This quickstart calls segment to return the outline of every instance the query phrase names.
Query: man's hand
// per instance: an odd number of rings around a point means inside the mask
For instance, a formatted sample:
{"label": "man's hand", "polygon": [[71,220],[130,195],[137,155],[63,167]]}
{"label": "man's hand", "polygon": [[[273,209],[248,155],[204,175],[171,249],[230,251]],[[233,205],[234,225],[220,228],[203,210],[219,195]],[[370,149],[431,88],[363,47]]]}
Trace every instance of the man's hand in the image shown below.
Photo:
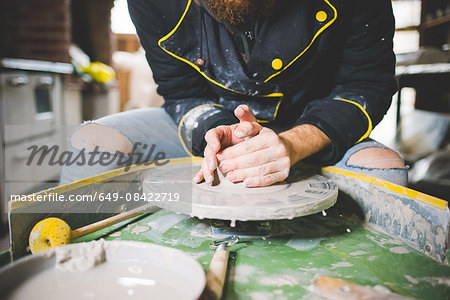
{"label": "man's hand", "polygon": [[220,162],[219,169],[222,173],[228,173],[226,178],[232,182],[238,182],[243,181],[247,187],[252,187],[267,186],[282,181],[288,177],[291,164],[291,159],[290,155],[292,151],[289,146],[279,135],[269,128],[263,128],[258,135],[234,146],[227,148],[220,152],[217,156]]}
{"label": "man's hand", "polygon": [[205,137],[208,144],[205,149],[205,158],[202,163],[201,170],[194,176],[194,181],[198,183],[204,179],[207,183],[211,184],[213,180],[213,173],[217,166],[217,161],[221,162],[218,169],[223,173],[227,173],[227,179],[232,182],[243,181],[247,187],[267,186],[284,180],[288,177],[291,165],[329,146],[331,141],[319,128],[309,124],[302,124],[279,134],[268,128],[263,127],[257,123],[255,118],[247,106],[241,105],[235,110],[235,114],[242,122],[229,126],[220,126],[209,131]]}
{"label": "man's hand", "polygon": [[247,187],[252,187],[265,186],[285,180],[289,174],[290,167],[299,161],[327,147],[331,142],[327,136],[318,128],[309,124],[302,124],[282,133],[277,134],[272,130],[267,128],[263,128],[258,135],[243,142],[225,149],[217,154],[220,163],[219,168],[223,173],[227,173],[227,180],[234,182],[243,181]]}
{"label": "man's hand", "polygon": [[194,182],[199,183],[204,179],[208,184],[212,184],[213,180],[213,173],[218,167],[217,159],[216,155],[221,149],[238,144],[249,138],[258,134],[262,128],[262,126],[258,124],[256,119],[247,105],[240,105],[234,110],[235,116],[241,121],[238,124],[219,126],[208,131],[205,136],[207,144],[204,151],[204,157],[200,171],[194,176]]}

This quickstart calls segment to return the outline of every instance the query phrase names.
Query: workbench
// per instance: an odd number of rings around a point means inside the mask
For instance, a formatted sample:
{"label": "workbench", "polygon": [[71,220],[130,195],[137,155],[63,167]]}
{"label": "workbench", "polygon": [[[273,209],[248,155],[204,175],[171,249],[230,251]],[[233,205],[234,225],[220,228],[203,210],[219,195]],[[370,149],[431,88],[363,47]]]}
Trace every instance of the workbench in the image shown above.
{"label": "workbench", "polygon": [[[372,286],[382,285],[399,294],[420,299],[447,299],[450,294],[450,270],[447,259],[447,243],[449,214],[447,202],[380,180],[365,175],[355,174],[335,168],[324,168],[321,173],[335,180],[341,190],[337,204],[326,212],[291,220],[271,221],[271,235],[245,239],[231,248],[228,273],[226,281],[224,299],[322,299],[308,289],[317,274],[343,279],[353,283]],[[212,220],[201,220],[163,210],[142,215],[77,239],[76,243],[103,238],[107,240],[129,240],[153,243],[179,249],[192,256],[207,270],[214,252],[209,246],[210,242],[218,238],[211,234]],[[137,183],[152,167],[135,166],[128,172],[115,170],[103,175],[58,188],[63,193],[86,193],[101,189],[95,183],[119,177],[121,182],[130,182],[122,187],[115,185],[116,189],[140,189]],[[17,203],[10,206],[14,213],[9,214],[12,221],[13,252],[19,257],[25,254],[23,236],[37,219],[42,219],[43,214],[30,213],[30,204]],[[414,214],[408,221],[418,230],[414,233],[401,219],[404,214]],[[81,220],[74,213],[65,218],[74,229],[74,220]],[[371,206],[375,200],[386,205]],[[172,160],[172,163],[183,163],[187,160]]]}
{"label": "workbench", "polygon": [[[276,222],[271,227],[278,227],[278,237],[247,238],[231,248],[228,274],[225,288],[224,299],[310,299],[314,296],[308,290],[315,275],[319,274],[342,279],[358,284],[374,286],[382,285],[397,293],[421,299],[445,299],[450,293],[450,268],[422,255],[399,240],[391,237],[369,226],[365,226],[355,217],[339,214],[338,210],[331,209],[327,212],[327,216],[318,215]],[[198,260],[206,271],[214,253],[209,247],[211,239],[210,222],[172,213],[164,210],[100,231],[80,239],[76,242],[87,241],[102,238],[109,240],[128,240],[154,243],[182,250]]]}

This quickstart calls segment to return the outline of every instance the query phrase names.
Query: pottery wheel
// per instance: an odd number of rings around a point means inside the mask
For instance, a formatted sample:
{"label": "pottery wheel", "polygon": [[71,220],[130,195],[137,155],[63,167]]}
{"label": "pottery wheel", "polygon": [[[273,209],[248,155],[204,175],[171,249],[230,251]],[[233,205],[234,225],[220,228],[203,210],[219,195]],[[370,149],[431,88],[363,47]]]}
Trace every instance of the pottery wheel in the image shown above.
{"label": "pottery wheel", "polygon": [[[212,186],[205,183],[196,184],[192,182],[193,175],[200,169],[200,162],[174,162],[161,167],[152,168],[143,180],[143,192],[151,197],[160,193],[170,193],[171,200],[166,196],[166,200],[152,201],[154,205],[179,213],[188,214],[193,217],[236,221],[270,220],[287,219],[314,214],[333,206],[336,202],[338,191],[336,184],[329,179],[319,175],[307,173],[293,168],[289,177],[283,182],[266,187],[248,188],[241,183],[234,184],[223,178],[216,179]],[[178,193],[178,200],[174,197]]]}

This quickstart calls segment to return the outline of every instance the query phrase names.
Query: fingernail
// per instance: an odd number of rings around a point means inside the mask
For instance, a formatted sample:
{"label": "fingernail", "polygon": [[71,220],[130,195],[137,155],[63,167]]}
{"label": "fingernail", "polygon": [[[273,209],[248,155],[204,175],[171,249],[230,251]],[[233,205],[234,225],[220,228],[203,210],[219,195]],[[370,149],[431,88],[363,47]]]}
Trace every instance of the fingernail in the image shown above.
{"label": "fingernail", "polygon": [[198,176],[194,176],[193,180],[195,183],[199,183],[200,181],[200,177]]}
{"label": "fingernail", "polygon": [[222,162],[219,164],[219,170],[223,173],[228,172],[229,166],[228,166]]}
{"label": "fingernail", "polygon": [[243,115],[245,113],[243,109],[239,107],[236,109],[236,114],[239,115]]}
{"label": "fingernail", "polygon": [[217,154],[216,156],[219,161],[223,160],[224,158],[225,157],[221,154]]}
{"label": "fingernail", "polygon": [[228,173],[226,177],[227,180],[231,182],[232,182],[237,179],[236,178],[236,177],[234,173]]}

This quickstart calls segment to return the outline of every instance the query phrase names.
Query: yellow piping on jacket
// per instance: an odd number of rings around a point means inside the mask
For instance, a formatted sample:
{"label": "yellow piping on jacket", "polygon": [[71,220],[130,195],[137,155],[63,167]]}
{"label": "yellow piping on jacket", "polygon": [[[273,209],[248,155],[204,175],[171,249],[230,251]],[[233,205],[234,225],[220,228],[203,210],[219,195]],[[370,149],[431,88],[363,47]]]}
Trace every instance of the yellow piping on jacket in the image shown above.
{"label": "yellow piping on jacket", "polygon": [[[168,34],[161,38],[158,42],[158,46],[164,51],[177,59],[186,63],[192,67],[200,73],[204,77],[209,81],[222,88],[235,93],[245,95],[244,93],[231,89],[216,81],[207,76],[198,66],[187,60],[171,52],[164,48],[161,44],[175,33],[181,24],[185,17],[190,7],[192,0],[188,0],[188,3],[184,12],[177,24]],[[282,97],[285,95],[282,93],[272,93],[267,95],[260,95],[256,97]]]}
{"label": "yellow piping on jacket", "polygon": [[[183,21],[192,3],[192,0],[188,0],[186,7],[180,19],[176,25],[169,33],[164,36],[158,41],[158,45],[162,50],[170,55],[175,58],[189,65],[202,75],[206,79],[216,85],[224,89],[238,94],[245,95],[241,92],[233,90],[214,80],[206,75],[198,66],[187,60],[179,56],[174,53],[169,51],[162,46],[162,42],[163,42],[169,38],[176,32]],[[324,0],[333,10],[334,14],[334,18],[320,29],[314,36],[312,40],[308,46],[292,61],[286,66],[278,72],[270,76],[270,77],[264,81],[267,82],[274,77],[278,75],[285,70],[304,54],[312,45],[319,35],[326,29],[334,23],[337,18],[337,11],[335,7],[331,5],[328,0]],[[269,97],[284,97],[284,93],[273,93],[266,95],[260,95],[256,97],[268,98]],[[277,104],[272,120],[276,119],[282,100],[281,98]],[[270,120],[256,120],[260,123],[266,123],[270,122]]]}
{"label": "yellow piping on jacket", "polygon": [[368,128],[366,132],[356,143],[358,143],[363,140],[367,138],[370,134],[373,128],[373,124],[371,119],[369,115],[365,109],[358,103],[357,102],[341,98],[333,98],[336,100],[347,102],[352,104],[356,106],[363,112],[367,119],[368,123]]}
{"label": "yellow piping on jacket", "polygon": [[331,7],[334,13],[334,18],[327,23],[327,24],[320,28],[320,30],[316,33],[308,46],[296,57],[288,64],[283,68],[269,77],[265,80],[266,83],[272,79],[280,74],[288,68],[297,60],[306,53],[313,44],[320,34],[333,24],[337,18],[337,11],[335,7],[327,0],[322,0],[324,1]]}
{"label": "yellow piping on jacket", "polygon": [[[183,14],[177,24],[168,34],[161,38],[158,42],[158,46],[164,51],[173,57],[189,65],[193,68],[209,81],[218,86],[229,91],[242,95],[246,95],[244,93],[231,89],[216,81],[209,77],[203,72],[201,70],[198,66],[187,60],[165,49],[161,44],[176,32],[179,27],[184,19],[190,7],[192,0],[188,0],[188,3]],[[268,98],[279,97],[284,97],[284,93],[273,93],[266,95],[260,95],[256,97]],[[277,108],[272,119],[273,120],[276,118],[278,110],[282,100],[280,99],[277,104]],[[268,120],[257,120],[263,123],[269,122]]]}
{"label": "yellow piping on jacket", "polygon": [[187,153],[189,155],[192,157],[195,157],[189,150],[186,145],[181,135],[181,127],[185,119],[190,112],[200,107],[206,106],[210,106],[223,107],[223,105],[212,103],[207,103],[209,104],[205,104],[199,105],[189,110],[181,119],[178,126],[178,136],[183,148]]}

